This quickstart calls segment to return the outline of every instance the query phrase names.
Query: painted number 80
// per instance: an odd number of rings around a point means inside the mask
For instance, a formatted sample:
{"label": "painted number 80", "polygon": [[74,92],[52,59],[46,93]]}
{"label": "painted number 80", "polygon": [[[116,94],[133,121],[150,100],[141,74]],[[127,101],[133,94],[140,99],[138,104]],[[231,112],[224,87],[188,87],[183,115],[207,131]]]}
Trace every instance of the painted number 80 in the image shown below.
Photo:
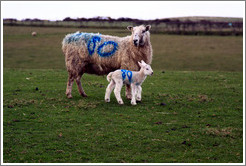
{"label": "painted number 80", "polygon": [[[98,46],[97,51],[98,55],[102,57],[106,57],[110,56],[114,54],[118,48],[118,44],[116,42],[112,41],[107,41]],[[93,55],[95,51],[96,47],[96,42],[100,42],[101,40],[102,39],[98,36],[95,36],[91,38],[88,43],[87,48],[90,55]],[[105,46],[107,46],[108,45],[113,45],[113,49],[109,52],[104,52],[102,51]]]}

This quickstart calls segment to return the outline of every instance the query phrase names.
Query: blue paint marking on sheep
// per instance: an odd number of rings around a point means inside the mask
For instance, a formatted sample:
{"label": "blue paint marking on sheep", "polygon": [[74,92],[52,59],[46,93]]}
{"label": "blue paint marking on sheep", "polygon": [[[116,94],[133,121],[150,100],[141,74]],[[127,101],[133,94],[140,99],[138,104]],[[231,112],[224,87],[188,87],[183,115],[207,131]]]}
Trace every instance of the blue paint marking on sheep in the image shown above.
{"label": "blue paint marking on sheep", "polygon": [[69,43],[75,42],[75,43],[79,41],[80,40],[82,40],[86,42],[87,44],[88,42],[92,37],[96,36],[96,35],[92,33],[77,32],[73,34],[71,34],[66,38],[66,42]]}
{"label": "blue paint marking on sheep", "polygon": [[126,76],[127,76],[130,83],[132,82],[132,71],[127,70],[123,69],[121,69],[123,82],[125,80]]}
{"label": "blue paint marking on sheep", "polygon": [[[97,36],[93,36],[89,41],[87,45],[87,48],[90,56],[91,55],[95,52],[96,45],[96,42],[100,42],[101,41],[101,37]],[[91,47],[92,44],[92,49]]]}
{"label": "blue paint marking on sheep", "polygon": [[87,37],[88,39],[88,34],[86,33],[82,33],[84,32],[78,33],[79,32],[72,34],[68,37],[67,37],[66,41],[68,42],[66,43],[77,42],[81,39],[86,40],[87,39],[88,41]]}
{"label": "blue paint marking on sheep", "polygon": [[[103,42],[103,38],[99,35],[101,34],[86,33],[82,32],[78,32],[73,34],[72,34],[65,39],[66,43],[71,43],[73,42],[79,44],[79,41],[84,41],[87,45],[87,49],[90,56],[91,56],[96,52],[101,57],[108,57],[113,55],[118,49],[118,43],[114,41],[107,41]],[[110,51],[103,51],[105,47],[107,47],[108,46],[112,48],[112,50]],[[112,45],[112,47],[110,46],[108,45]]]}
{"label": "blue paint marking on sheep", "polygon": [[[99,46],[97,51],[98,55],[102,57],[106,57],[110,56],[114,54],[118,48],[118,44],[116,42],[112,41],[107,41],[103,43],[103,44]],[[113,45],[113,49],[109,52],[102,52],[103,47],[107,46],[108,45]]]}

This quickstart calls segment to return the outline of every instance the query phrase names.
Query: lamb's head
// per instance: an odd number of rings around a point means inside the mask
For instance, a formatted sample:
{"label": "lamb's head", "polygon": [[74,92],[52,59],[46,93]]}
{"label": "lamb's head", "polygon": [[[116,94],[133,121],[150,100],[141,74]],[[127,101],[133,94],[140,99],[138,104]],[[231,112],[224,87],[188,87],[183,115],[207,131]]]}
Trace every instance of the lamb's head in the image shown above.
{"label": "lamb's head", "polygon": [[133,26],[129,26],[126,28],[132,32],[132,40],[133,44],[137,47],[142,46],[144,46],[147,40],[149,40],[149,31],[151,27],[151,25],[143,26],[145,25],[139,25],[141,26],[131,27]]}
{"label": "lamb's head", "polygon": [[148,75],[153,75],[153,71],[150,65],[146,64],[142,59],[141,62],[138,62],[139,66],[141,67],[140,72],[141,70],[145,73],[143,74],[147,76]]}

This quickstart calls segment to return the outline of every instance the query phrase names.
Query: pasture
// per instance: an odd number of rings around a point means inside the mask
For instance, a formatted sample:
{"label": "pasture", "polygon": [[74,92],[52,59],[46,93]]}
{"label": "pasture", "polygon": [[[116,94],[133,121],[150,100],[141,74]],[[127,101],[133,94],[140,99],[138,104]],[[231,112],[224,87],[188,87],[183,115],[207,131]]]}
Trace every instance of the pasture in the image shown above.
{"label": "pasture", "polygon": [[[229,36],[183,36],[173,35],[151,34],[151,41],[153,48],[153,69],[161,70],[192,71],[238,71],[242,72],[243,68],[243,37]],[[14,27],[4,26],[4,36],[3,40],[4,52],[4,68],[23,68],[28,69],[32,68],[41,69],[65,69],[64,57],[61,50],[61,42],[67,33],[70,33],[78,31],[87,32],[99,32],[102,34],[114,35],[124,37],[131,34],[126,28],[121,30],[116,29],[89,29],[69,28],[27,27]],[[32,37],[30,33],[35,30],[38,33],[37,37]]]}
{"label": "pasture", "polygon": [[[151,40],[154,52],[153,63],[154,75],[147,78],[143,85],[143,100],[136,106],[131,106],[122,93],[125,105],[119,106],[116,101],[115,97],[111,94],[111,103],[104,103],[105,90],[108,83],[105,76],[97,76],[85,74],[82,78],[82,83],[88,98],[80,97],[76,86],[73,86],[73,99],[67,99],[65,94],[67,75],[61,50],[61,42],[66,33],[70,33],[79,30],[75,28],[15,27],[4,26],[3,49],[4,68],[3,73],[3,130],[3,163],[90,163],[94,162],[121,163],[237,163],[243,163],[243,36],[199,36],[151,35]],[[126,30],[92,29],[80,29],[80,31],[97,32],[105,34],[124,36],[130,33]],[[37,31],[38,35],[34,37],[30,36],[32,31]]]}

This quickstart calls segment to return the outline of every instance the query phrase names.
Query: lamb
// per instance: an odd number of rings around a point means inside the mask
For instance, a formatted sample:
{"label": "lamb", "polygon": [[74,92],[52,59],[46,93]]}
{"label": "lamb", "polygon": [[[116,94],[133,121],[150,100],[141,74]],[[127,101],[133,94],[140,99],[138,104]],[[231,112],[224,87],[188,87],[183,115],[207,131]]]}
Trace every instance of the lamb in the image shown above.
{"label": "lamb", "polygon": [[132,94],[131,104],[134,105],[136,105],[136,98],[137,100],[137,101],[141,101],[141,94],[142,90],[141,86],[144,81],[148,75],[153,75],[153,71],[150,65],[146,64],[142,59],[141,64],[139,61],[138,63],[141,68],[140,71],[131,71],[123,69],[120,70],[120,69],[113,72],[111,72],[107,75],[107,79],[109,83],[110,82],[108,86],[107,87],[105,95],[105,100],[106,102],[110,102],[110,95],[113,89],[114,89],[114,93],[117,100],[119,104],[124,104],[120,94],[123,84],[127,84],[131,86]]}
{"label": "lamb", "polygon": [[[150,40],[150,35],[149,31],[151,27],[150,24],[146,26],[143,25],[135,27],[129,26],[126,28],[131,31],[133,35],[124,37],[120,37],[105,35],[90,33],[78,32],[71,34],[66,35],[62,43],[62,49],[65,56],[65,62],[68,73],[68,79],[67,83],[66,94],[68,98],[72,98],[72,86],[75,79],[76,81],[80,95],[84,97],[88,97],[81,86],[81,78],[84,73],[100,75],[104,75],[108,73],[117,69],[139,70],[138,61],[143,60],[148,64],[151,64],[152,60],[152,48]],[[126,97],[131,100],[131,90],[129,85],[127,85],[126,92]]]}

